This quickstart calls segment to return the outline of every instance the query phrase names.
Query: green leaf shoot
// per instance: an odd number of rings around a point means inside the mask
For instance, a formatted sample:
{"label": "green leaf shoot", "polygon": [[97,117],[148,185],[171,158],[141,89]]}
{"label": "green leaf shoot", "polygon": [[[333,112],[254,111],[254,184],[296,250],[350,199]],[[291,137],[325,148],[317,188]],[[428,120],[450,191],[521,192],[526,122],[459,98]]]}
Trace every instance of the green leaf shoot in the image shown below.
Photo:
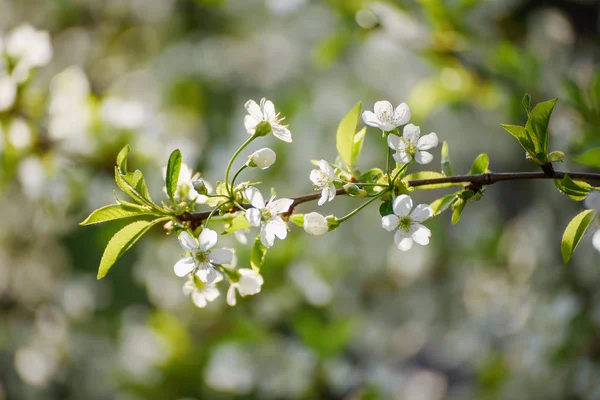
{"label": "green leaf shoot", "polygon": [[174,197],[177,189],[180,170],[181,169],[182,157],[181,151],[177,149],[172,152],[169,158],[165,179],[167,194],[172,201]]}
{"label": "green leaf shoot", "polygon": [[157,215],[153,210],[147,208],[139,207],[136,208],[119,204],[112,204],[100,208],[92,212],[85,220],[80,223],[81,226],[91,225],[104,222],[121,219],[134,217],[138,216]]}
{"label": "green leaf shoot", "polygon": [[341,121],[337,129],[336,138],[336,147],[340,157],[349,167],[353,166],[354,139],[362,105],[360,101],[347,113]]}
{"label": "green leaf shoot", "polygon": [[572,219],[567,226],[564,232],[561,243],[561,252],[565,265],[569,261],[579,242],[592,221],[595,215],[593,210],[588,209],[581,212]]}

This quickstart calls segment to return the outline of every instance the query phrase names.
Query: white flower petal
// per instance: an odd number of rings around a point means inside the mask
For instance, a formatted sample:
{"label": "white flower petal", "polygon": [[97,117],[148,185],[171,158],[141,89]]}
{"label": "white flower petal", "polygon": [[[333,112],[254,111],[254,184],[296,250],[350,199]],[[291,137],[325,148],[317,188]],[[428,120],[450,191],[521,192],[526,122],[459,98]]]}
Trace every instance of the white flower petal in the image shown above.
{"label": "white flower petal", "polygon": [[197,271],[196,274],[200,279],[202,281],[208,284],[212,284],[222,279],[222,274],[214,268],[208,263],[204,263]]}
{"label": "white flower petal", "polygon": [[261,227],[260,239],[262,244],[267,248],[269,248],[273,246],[274,245],[275,237],[274,233],[271,230],[267,229],[267,224],[263,224]]}
{"label": "white flower petal", "polygon": [[403,132],[403,136],[406,141],[412,144],[416,145],[420,136],[420,128],[417,126],[413,124],[409,124],[404,127]]}
{"label": "white flower petal", "polygon": [[413,205],[412,199],[407,195],[404,194],[399,196],[394,200],[393,207],[394,214],[400,217],[404,217],[409,215]]}
{"label": "white flower petal", "polygon": [[217,243],[218,237],[217,232],[208,228],[204,228],[200,234],[198,240],[199,242],[199,246],[202,251],[206,251],[211,248]]}
{"label": "white flower petal", "polygon": [[188,280],[184,285],[182,289],[183,292],[186,296],[191,294],[196,288],[195,284],[194,284],[193,280]]}
{"label": "white flower petal", "polygon": [[410,214],[411,221],[420,222],[424,221],[429,218],[433,215],[433,211],[428,204],[420,204],[415,207],[415,208]]}
{"label": "white flower petal", "polygon": [[387,138],[387,143],[388,145],[391,149],[399,151],[399,150],[403,150],[405,147],[401,138],[401,137],[395,134],[389,134]]}
{"label": "white flower petal", "polygon": [[312,212],[304,215],[303,227],[305,231],[309,234],[314,236],[318,236],[323,235],[327,233],[329,229],[328,221],[324,216],[316,212]]}
{"label": "white flower petal", "polygon": [[317,164],[322,171],[328,174],[329,172],[330,166],[328,162],[326,160],[322,159],[318,161]]}
{"label": "white flower petal", "polygon": [[187,275],[194,270],[195,266],[195,262],[194,258],[190,257],[189,257],[179,260],[174,266],[174,271],[177,277],[183,277]]}
{"label": "white flower petal", "polygon": [[396,126],[400,126],[406,124],[407,124],[411,117],[411,112],[409,106],[405,103],[403,102],[395,109],[394,114],[394,123]]}
{"label": "white flower petal", "polygon": [[382,216],[381,223],[383,228],[388,231],[391,232],[397,229],[399,225],[399,220],[398,216],[391,214],[392,215],[387,215],[383,217]]}
{"label": "white flower petal", "polygon": [[398,153],[393,154],[393,157],[395,161],[401,164],[407,164],[412,160],[412,156],[408,153],[403,151]]}
{"label": "white flower petal", "polygon": [[188,232],[184,231],[179,234],[178,239],[180,244],[183,249],[189,252],[194,253],[198,251],[198,244],[195,238],[192,237]]}
{"label": "white flower petal", "polygon": [[292,142],[292,138],[291,133],[287,127],[279,124],[272,123],[271,125],[272,129],[272,132],[275,137],[287,143],[291,143]]}
{"label": "white flower petal", "polygon": [[321,192],[321,196],[317,203],[318,206],[322,206],[325,202],[327,202],[329,195],[328,188],[323,188]]}
{"label": "white flower petal", "polygon": [[374,112],[377,117],[382,123],[386,123],[391,122],[393,118],[394,112],[392,104],[388,101],[377,101],[374,106]]}
{"label": "white flower petal", "polygon": [[206,299],[207,301],[211,302],[215,300],[220,296],[220,292],[217,287],[211,285],[211,286],[207,285],[202,291],[202,293]]}
{"label": "white flower petal", "polygon": [[244,193],[246,197],[253,207],[257,208],[257,209],[261,210],[265,208],[265,202],[263,197],[260,191],[255,187],[251,186],[246,189]]}
{"label": "white flower petal", "polygon": [[249,100],[245,103],[245,107],[249,114],[254,117],[258,120],[262,120],[263,114],[259,105],[253,100]]}
{"label": "white flower petal", "polygon": [[237,301],[236,300],[236,292],[235,285],[233,284],[231,284],[227,292],[227,301],[228,305],[233,306],[235,306]]}
{"label": "white flower petal", "polygon": [[265,229],[269,232],[273,234],[278,238],[282,240],[287,237],[287,226],[285,222],[281,218],[276,216],[266,223]]}
{"label": "white flower petal", "polygon": [[261,219],[261,213],[258,209],[254,208],[246,209],[245,216],[247,220],[252,226],[257,227],[260,225]]}
{"label": "white flower petal", "polygon": [[294,201],[293,199],[283,198],[271,201],[266,207],[268,211],[272,214],[279,214],[283,213],[288,212],[290,208]]}
{"label": "white flower petal", "polygon": [[328,201],[332,201],[335,197],[336,193],[336,188],[334,184],[332,184],[326,189],[328,192]]}
{"label": "white flower petal", "polygon": [[419,138],[417,144],[417,148],[420,150],[428,150],[435,147],[439,144],[439,140],[437,135],[433,132],[431,133],[423,136]]}
{"label": "white flower petal", "polygon": [[238,290],[241,296],[253,295],[259,293],[262,285],[264,281],[261,275],[257,272],[251,269],[241,269],[237,272],[239,272],[241,276],[238,285]]}
{"label": "white flower petal", "polygon": [[231,262],[233,258],[233,253],[231,250],[225,249],[217,249],[212,251],[209,255],[209,261],[214,264],[220,265],[225,264],[227,264]]}
{"label": "white flower petal", "polygon": [[420,164],[426,164],[430,163],[433,159],[433,155],[431,153],[424,151],[417,151],[415,154],[415,161]]}
{"label": "white flower petal", "polygon": [[413,244],[413,241],[412,237],[405,235],[407,234],[400,230],[398,230],[394,236],[394,241],[398,248],[399,249],[403,251],[407,251],[411,249]]}
{"label": "white flower petal", "polygon": [[192,300],[195,305],[200,308],[204,308],[207,304],[207,302],[203,294],[195,290],[192,294]]}
{"label": "white flower petal", "polygon": [[258,125],[260,121],[253,116],[251,115],[246,115],[244,118],[244,126],[248,134],[254,134],[256,126]]}
{"label": "white flower petal", "polygon": [[370,126],[378,128],[380,127],[381,123],[377,117],[373,112],[369,111],[364,111],[362,115],[363,122],[367,125]]}
{"label": "white flower petal", "polygon": [[270,121],[274,120],[276,115],[275,110],[274,104],[269,100],[265,100],[267,101],[261,102],[263,116],[266,121]]}
{"label": "white flower petal", "polygon": [[422,225],[417,223],[413,223],[410,227],[410,231],[412,238],[416,243],[421,245],[425,245],[429,244],[430,239],[431,235],[431,231],[426,227]]}

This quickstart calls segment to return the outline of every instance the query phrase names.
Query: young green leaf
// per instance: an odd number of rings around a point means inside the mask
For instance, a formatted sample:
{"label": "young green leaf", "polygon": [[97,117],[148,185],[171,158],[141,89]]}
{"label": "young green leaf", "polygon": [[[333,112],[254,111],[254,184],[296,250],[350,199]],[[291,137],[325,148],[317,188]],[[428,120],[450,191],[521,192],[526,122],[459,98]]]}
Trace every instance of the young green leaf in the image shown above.
{"label": "young green leaf", "polygon": [[352,157],[354,146],[354,138],[360,115],[361,106],[361,102],[358,102],[344,117],[338,127],[336,135],[336,147],[340,157],[348,166],[352,166]]}
{"label": "young green leaf", "polygon": [[[548,128],[551,115],[557,100],[557,98],[545,102],[539,103],[533,108],[529,114],[527,122],[525,127],[526,129],[533,139],[537,154],[541,153],[546,154],[548,153]],[[539,160],[543,162],[545,160],[541,159]]]}
{"label": "young green leaf", "polygon": [[383,216],[394,214],[393,207],[393,205],[391,201],[385,201],[383,202],[382,202],[379,208],[379,212],[382,217],[385,217]]}
{"label": "young green leaf", "polygon": [[537,154],[534,144],[530,135],[527,131],[523,126],[513,125],[501,124],[502,127],[514,137],[518,140],[524,150],[531,156],[533,161],[540,164],[535,158],[536,152]]}
{"label": "young green leaf", "polygon": [[551,162],[563,162],[564,160],[565,155],[564,152],[560,151],[554,151],[548,154],[548,161]]}
{"label": "young green leaf", "polygon": [[594,211],[589,209],[583,211],[577,215],[570,221],[565,230],[562,238],[561,247],[561,251],[563,258],[565,264],[568,263],[580,240],[592,221],[595,215]]}
{"label": "young green leaf", "polygon": [[129,184],[133,188],[147,200],[148,202],[153,203],[151,198],[147,187],[142,173],[140,170],[137,170],[132,173],[131,172],[124,175],[122,175],[123,180]]}
{"label": "young green leaf", "polygon": [[113,204],[102,207],[94,211],[83,221],[79,224],[82,226],[90,225],[114,220],[139,216],[156,215],[152,210],[145,208],[134,208],[125,206],[118,204]]}
{"label": "young green leaf", "polygon": [[522,104],[525,109],[526,113],[529,114],[530,107],[531,101],[531,97],[527,92],[522,99]]}
{"label": "young green leaf", "polygon": [[357,162],[361,152],[367,127],[365,126],[359,131],[354,135],[353,141],[353,145],[352,150],[351,161],[349,165],[350,169],[354,168]]}
{"label": "young green leaf", "polygon": [[122,174],[126,174],[127,172],[127,158],[130,151],[130,146],[126,145],[119,153],[117,157],[117,166],[119,170]]}
{"label": "young green leaf", "polygon": [[468,175],[477,175],[482,174],[488,172],[489,162],[489,158],[487,154],[483,153],[482,152],[475,160],[470,170],[467,174]]}
{"label": "young green leaf", "polygon": [[104,252],[100,264],[97,279],[103,278],[114,264],[118,258],[122,255],[153,226],[160,222],[167,221],[170,217],[164,217],[149,221],[136,221],[126,226],[119,231],[110,239]]}
{"label": "young green leaf", "polygon": [[449,158],[449,152],[448,145],[446,141],[444,141],[442,145],[441,154],[441,163],[442,173],[446,176],[453,176],[456,174],[455,173]]}
{"label": "young green leaf", "polygon": [[461,199],[455,202],[452,206],[453,211],[452,218],[452,224],[457,224],[459,221],[466,204],[466,202]]}
{"label": "young green leaf", "polygon": [[264,262],[266,256],[267,250],[261,243],[260,237],[257,237],[251,250],[250,262],[253,270],[259,272]]}
{"label": "young green leaf", "polygon": [[[418,180],[434,179],[445,178],[446,176],[441,173],[433,171],[420,171],[405,176],[402,180],[406,185],[410,185],[409,181]],[[416,190],[426,190],[444,188],[453,186],[460,185],[459,183],[435,183],[437,184],[432,184],[416,186],[413,188]]]}
{"label": "young green leaf", "polygon": [[165,179],[167,192],[169,198],[173,199],[176,192],[182,160],[182,156],[180,150],[177,149],[171,153],[168,163],[167,168]]}
{"label": "young green leaf", "polygon": [[233,218],[230,225],[225,231],[225,233],[229,234],[230,233],[248,228],[251,226],[250,224],[247,220],[244,213],[238,215]]}
{"label": "young green leaf", "polygon": [[561,180],[557,179],[554,180],[555,186],[562,192],[572,199],[576,201],[583,201],[590,192],[592,188],[587,182],[581,181],[575,181],[570,178],[566,173]]}
{"label": "young green leaf", "polygon": [[582,154],[574,158],[574,162],[593,168],[600,169],[600,147],[596,147],[598,148],[593,148],[588,150]]}
{"label": "young green leaf", "polygon": [[440,214],[450,207],[457,199],[457,193],[453,193],[442,197],[430,203],[430,207],[433,212],[433,216],[436,216]]}

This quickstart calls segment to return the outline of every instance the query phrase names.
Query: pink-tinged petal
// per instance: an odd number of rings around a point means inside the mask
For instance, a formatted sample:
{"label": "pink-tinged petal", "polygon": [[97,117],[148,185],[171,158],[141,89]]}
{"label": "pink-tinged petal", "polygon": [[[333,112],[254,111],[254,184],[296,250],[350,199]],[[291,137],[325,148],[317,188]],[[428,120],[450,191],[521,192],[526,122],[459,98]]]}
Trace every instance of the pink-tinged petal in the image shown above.
{"label": "pink-tinged petal", "polygon": [[404,127],[403,132],[403,136],[406,141],[412,144],[416,145],[420,136],[420,128],[417,126],[413,124],[409,124]]}
{"label": "pink-tinged petal", "polygon": [[195,262],[194,258],[190,257],[189,257],[179,260],[174,266],[174,271],[175,275],[179,277],[183,277],[187,275],[193,271],[195,267]]}
{"label": "pink-tinged petal", "polygon": [[399,224],[399,220],[398,216],[392,214],[390,215],[383,216],[381,220],[382,228],[389,232],[391,232],[397,229]]}
{"label": "pink-tinged petal", "polygon": [[403,151],[398,153],[393,154],[393,157],[395,161],[401,164],[407,164],[411,162],[412,160],[412,156],[406,152]]}
{"label": "pink-tinged petal", "polygon": [[417,223],[413,223],[410,227],[410,231],[412,238],[416,243],[421,245],[425,245],[429,244],[430,239],[431,235],[431,231],[426,227],[422,225]]}
{"label": "pink-tinged petal", "polygon": [[199,236],[199,246],[202,251],[206,251],[214,246],[217,242],[218,236],[217,232],[208,228],[204,228]]}
{"label": "pink-tinged petal", "polygon": [[397,230],[394,236],[394,241],[398,248],[399,249],[403,251],[407,251],[411,249],[413,244],[413,239],[404,232],[400,230]]}
{"label": "pink-tinged petal", "polygon": [[409,106],[405,103],[403,102],[395,109],[394,114],[394,123],[397,127],[398,126],[404,125],[408,123],[411,117],[411,112]]}
{"label": "pink-tinged petal", "polygon": [[420,164],[426,164],[430,163],[433,159],[433,155],[431,153],[424,151],[417,151],[415,154],[415,161]]}
{"label": "pink-tinged petal", "polygon": [[409,215],[413,205],[412,199],[407,195],[403,194],[398,197],[394,200],[393,207],[394,214],[400,217],[405,217]]}
{"label": "pink-tinged petal", "polygon": [[435,135],[437,134],[433,132],[431,133],[420,137],[417,143],[417,148],[420,150],[428,150],[435,147],[439,144],[439,140],[437,135]]}
{"label": "pink-tinged petal", "polygon": [[272,132],[275,137],[287,143],[291,143],[292,141],[292,136],[290,130],[285,126],[273,123],[271,124],[272,130]]}
{"label": "pink-tinged petal", "polygon": [[265,208],[265,202],[263,197],[259,190],[255,187],[251,186],[246,189],[244,193],[246,197],[253,207],[257,208],[257,209],[261,210]]}
{"label": "pink-tinged petal", "polygon": [[276,117],[274,105],[270,100],[266,100],[263,104],[261,101],[263,115],[265,120],[270,121],[271,121]]}
{"label": "pink-tinged petal", "polygon": [[369,111],[364,111],[362,115],[363,122],[367,125],[373,127],[379,128],[381,124],[381,122],[373,112]]}
{"label": "pink-tinged petal", "polygon": [[260,121],[261,120],[263,115],[260,106],[253,100],[249,100],[245,103],[245,107],[249,114],[254,117]]}
{"label": "pink-tinged petal", "polygon": [[397,151],[404,150],[405,146],[401,137],[397,135],[393,134],[389,134],[387,138],[387,143],[390,148]]}
{"label": "pink-tinged petal", "polygon": [[252,226],[257,227],[260,225],[261,219],[261,213],[258,209],[254,208],[246,209],[245,216],[247,220]]}
{"label": "pink-tinged petal", "polygon": [[235,285],[233,284],[231,284],[227,292],[227,301],[228,305],[233,306],[235,306],[237,302],[236,299],[236,294]]}
{"label": "pink-tinged petal", "polygon": [[274,234],[278,238],[282,240],[287,237],[287,226],[285,222],[281,218],[276,216],[271,219],[266,225],[267,225],[265,229]]}
{"label": "pink-tinged petal", "polygon": [[180,233],[178,237],[178,240],[180,244],[183,249],[189,252],[194,253],[198,251],[198,244],[196,240],[189,233],[184,231],[185,232]]}
{"label": "pink-tinged petal", "polygon": [[203,294],[197,291],[196,291],[192,293],[192,300],[195,305],[200,308],[204,308],[207,304],[207,302]]}
{"label": "pink-tinged petal", "polygon": [[256,126],[259,124],[260,120],[259,120],[255,117],[250,115],[246,115],[244,118],[244,126],[248,134],[254,134]]}
{"label": "pink-tinged petal", "polygon": [[267,229],[267,224],[263,224],[261,227],[260,239],[262,244],[267,248],[273,247],[275,239],[275,236],[273,232]]}
{"label": "pink-tinged petal", "polygon": [[233,257],[233,253],[231,250],[223,249],[216,249],[209,254],[209,261],[214,264],[220,265],[224,264],[228,264],[232,261]]}
{"label": "pink-tinged petal", "polygon": [[411,220],[416,222],[420,222],[424,221],[429,218],[433,215],[433,211],[428,204],[420,204],[415,207],[415,209],[411,212],[410,216]]}
{"label": "pink-tinged petal", "polygon": [[384,123],[392,121],[394,113],[392,104],[388,101],[377,101],[374,106],[374,112],[377,117],[380,121]]}
{"label": "pink-tinged petal", "polygon": [[183,292],[186,296],[191,294],[196,288],[196,287],[193,281],[192,280],[188,280],[184,285],[182,289]]}
{"label": "pink-tinged petal", "polygon": [[321,192],[321,196],[317,203],[318,206],[322,206],[325,202],[327,202],[329,194],[328,192],[328,188],[323,188]]}
{"label": "pink-tinged petal", "polygon": [[202,293],[206,299],[207,301],[211,302],[217,299],[220,295],[220,291],[216,287],[212,286],[207,286],[203,289]]}
{"label": "pink-tinged petal", "polygon": [[279,214],[283,213],[288,212],[290,208],[294,201],[293,199],[283,198],[271,201],[267,206],[267,210],[272,214]]}

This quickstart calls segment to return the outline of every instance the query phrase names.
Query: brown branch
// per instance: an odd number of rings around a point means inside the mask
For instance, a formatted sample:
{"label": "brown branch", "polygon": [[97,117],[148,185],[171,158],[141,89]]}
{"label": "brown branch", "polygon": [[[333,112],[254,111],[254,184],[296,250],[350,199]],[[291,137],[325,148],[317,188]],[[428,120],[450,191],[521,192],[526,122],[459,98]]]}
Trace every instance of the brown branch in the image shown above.
{"label": "brown branch", "polygon": [[[523,180],[546,179],[562,179],[567,173],[572,179],[591,181],[600,181],[600,174],[596,173],[583,173],[575,172],[569,173],[558,171],[554,171],[550,173],[544,172],[527,172],[505,173],[488,173],[475,175],[453,176],[438,178],[414,180],[406,181],[409,186],[415,187],[435,184],[452,183],[469,183],[477,187],[488,186],[502,181]],[[179,216],[180,221],[185,222],[191,222],[195,225],[199,225],[203,221],[209,216],[210,211],[198,212],[185,213]],[[319,199],[321,196],[321,192],[292,197],[293,201],[290,210],[303,203]],[[344,189],[337,189],[336,195],[343,195],[347,194]],[[244,204],[241,206],[248,209],[252,206],[248,204]]]}

